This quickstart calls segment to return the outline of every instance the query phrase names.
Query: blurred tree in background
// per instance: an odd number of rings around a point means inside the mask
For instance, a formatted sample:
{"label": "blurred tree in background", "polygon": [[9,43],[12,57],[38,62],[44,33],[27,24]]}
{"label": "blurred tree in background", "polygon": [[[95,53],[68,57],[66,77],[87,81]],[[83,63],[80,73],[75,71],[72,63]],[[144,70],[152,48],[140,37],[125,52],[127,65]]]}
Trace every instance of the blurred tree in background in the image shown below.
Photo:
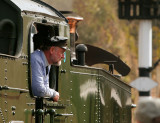
{"label": "blurred tree in background", "polygon": [[138,69],[137,62],[137,47],[138,25],[138,21],[133,21],[119,20],[118,15],[118,5],[117,0],[86,0],[88,1],[84,0],[78,1],[80,0],[74,0],[73,8],[76,13],[84,18],[84,21],[79,23],[78,32],[80,36],[79,38],[79,42],[83,43],[92,44],[92,45],[100,47],[118,56],[124,61],[132,68],[133,68],[131,72],[128,77],[123,78],[127,83],[134,79],[138,74],[137,67]]}

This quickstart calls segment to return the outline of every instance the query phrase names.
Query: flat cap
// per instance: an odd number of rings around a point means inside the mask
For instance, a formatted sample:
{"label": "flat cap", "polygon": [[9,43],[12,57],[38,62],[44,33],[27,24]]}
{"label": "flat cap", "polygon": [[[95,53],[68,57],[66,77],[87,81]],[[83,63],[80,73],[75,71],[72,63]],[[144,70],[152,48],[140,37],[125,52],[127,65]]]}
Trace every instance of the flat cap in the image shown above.
{"label": "flat cap", "polygon": [[66,50],[70,50],[69,49],[67,46],[67,42],[68,38],[67,37],[59,36],[52,36],[52,37],[48,35],[44,35],[43,33],[39,33],[35,34],[33,38],[33,42],[34,42],[36,46],[35,45],[35,49],[45,49],[45,47],[52,46],[57,46],[62,48]]}
{"label": "flat cap", "polygon": [[66,50],[70,50],[69,49],[67,46],[67,42],[68,38],[66,37],[58,36],[54,36],[52,37],[51,37],[49,41],[50,41],[53,46],[57,46],[62,48]]}

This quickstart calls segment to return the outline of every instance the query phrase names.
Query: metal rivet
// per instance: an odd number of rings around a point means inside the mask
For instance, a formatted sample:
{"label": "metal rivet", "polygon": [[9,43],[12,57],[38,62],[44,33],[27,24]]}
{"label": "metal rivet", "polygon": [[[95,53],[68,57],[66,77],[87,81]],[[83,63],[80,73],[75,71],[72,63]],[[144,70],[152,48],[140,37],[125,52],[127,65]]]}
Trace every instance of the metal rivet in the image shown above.
{"label": "metal rivet", "polygon": [[7,97],[7,93],[5,93],[4,96]]}
{"label": "metal rivet", "polygon": [[15,115],[15,111],[12,111],[12,115]]}
{"label": "metal rivet", "polygon": [[5,69],[5,72],[7,72],[7,69]]}
{"label": "metal rivet", "polygon": [[11,107],[12,110],[16,110],[16,107],[14,106]]}

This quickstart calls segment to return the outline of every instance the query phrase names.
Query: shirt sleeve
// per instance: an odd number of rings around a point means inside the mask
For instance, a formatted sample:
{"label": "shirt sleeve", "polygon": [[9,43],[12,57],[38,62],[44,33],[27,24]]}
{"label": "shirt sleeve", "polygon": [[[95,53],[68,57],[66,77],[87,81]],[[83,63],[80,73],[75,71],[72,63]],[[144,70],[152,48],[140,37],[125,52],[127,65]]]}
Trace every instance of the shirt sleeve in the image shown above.
{"label": "shirt sleeve", "polygon": [[58,92],[57,92],[53,89],[49,88],[49,84],[48,79],[49,81],[49,75],[45,75],[46,73],[43,63],[44,62],[39,61],[41,60],[35,57],[31,56],[31,60],[32,76],[32,91],[34,95],[34,96],[45,97],[52,97],[56,96]]}

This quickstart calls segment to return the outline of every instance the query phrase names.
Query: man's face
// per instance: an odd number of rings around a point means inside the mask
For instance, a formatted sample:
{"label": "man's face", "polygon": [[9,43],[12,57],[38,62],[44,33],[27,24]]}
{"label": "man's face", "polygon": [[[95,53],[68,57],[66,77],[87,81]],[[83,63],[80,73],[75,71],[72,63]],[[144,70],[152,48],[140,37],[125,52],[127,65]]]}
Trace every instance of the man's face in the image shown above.
{"label": "man's face", "polygon": [[50,58],[51,64],[58,66],[62,65],[61,64],[61,60],[65,58],[64,53],[66,50],[62,48],[54,46],[52,46],[50,50],[51,56],[50,54]]}

